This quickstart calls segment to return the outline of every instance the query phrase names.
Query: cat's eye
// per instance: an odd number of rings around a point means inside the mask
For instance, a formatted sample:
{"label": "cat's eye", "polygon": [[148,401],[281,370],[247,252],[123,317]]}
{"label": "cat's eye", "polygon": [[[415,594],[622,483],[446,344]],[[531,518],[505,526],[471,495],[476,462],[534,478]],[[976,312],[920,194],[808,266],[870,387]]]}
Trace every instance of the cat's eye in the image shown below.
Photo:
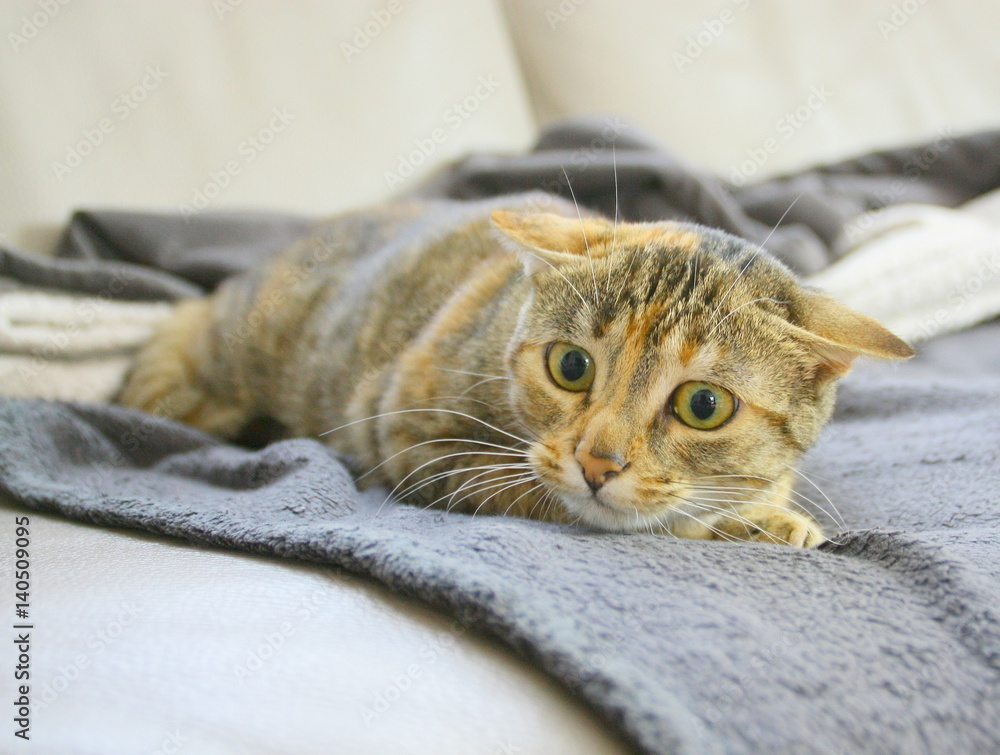
{"label": "cat's eye", "polygon": [[546,354],[546,361],[550,377],[556,385],[565,390],[578,392],[587,390],[593,382],[595,374],[595,367],[593,359],[585,349],[566,342],[555,342],[549,345]]}
{"label": "cat's eye", "polygon": [[734,413],[738,405],[738,399],[728,391],[720,387],[706,382],[691,381],[678,386],[670,400],[670,407],[674,416],[685,424],[693,428],[703,430],[713,430],[724,424]]}

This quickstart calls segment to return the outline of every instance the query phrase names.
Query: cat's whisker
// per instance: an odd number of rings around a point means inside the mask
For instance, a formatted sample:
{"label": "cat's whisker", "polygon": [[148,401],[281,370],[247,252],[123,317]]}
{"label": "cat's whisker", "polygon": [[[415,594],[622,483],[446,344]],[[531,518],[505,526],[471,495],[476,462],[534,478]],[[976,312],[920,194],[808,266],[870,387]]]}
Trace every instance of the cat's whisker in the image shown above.
{"label": "cat's whisker", "polygon": [[516,480],[505,485],[493,493],[481,502],[472,513],[473,519],[485,505],[491,500],[509,490],[516,488],[518,485],[525,484],[534,480],[532,476],[529,480]]}
{"label": "cat's whisker", "polygon": [[769,301],[776,304],[786,304],[789,302],[782,300],[778,300],[771,297],[760,297],[744,303],[732,310],[721,319],[716,324],[706,337],[709,338],[731,317],[742,309],[753,304],[763,301]]}
{"label": "cat's whisker", "polygon": [[543,499],[547,502],[545,503],[544,516],[547,518],[551,517],[553,508],[561,507],[561,504],[557,494],[551,490],[547,490]]}
{"label": "cat's whisker", "polygon": [[475,514],[489,500],[504,489],[535,480],[533,473],[519,473],[483,480],[468,489],[466,495],[456,501],[450,498],[445,510],[450,511],[457,505],[475,495],[484,493],[495,488],[501,488],[478,505]]}
{"label": "cat's whisker", "polygon": [[546,489],[536,502],[528,513],[529,518],[534,516],[536,510],[541,509],[539,518],[550,519],[553,507],[560,505],[557,494],[551,489]]}
{"label": "cat's whisker", "polygon": [[[492,410],[496,408],[495,405],[482,400],[466,396],[436,396],[421,400],[409,405],[411,407],[421,404],[436,401],[452,400],[469,401],[489,408]],[[536,441],[540,441],[540,435],[518,418],[512,416],[507,419],[509,419],[521,428]]]}
{"label": "cat's whisker", "polygon": [[[479,474],[461,484],[454,490],[450,493],[446,493],[437,500],[447,497],[449,502],[444,508],[449,511],[456,503],[460,503],[473,494],[480,485],[487,485],[500,479],[508,479],[508,477],[524,476],[534,478],[534,471],[530,468],[522,467],[515,472],[511,471],[507,477],[497,478],[488,476],[492,470],[488,470],[484,473]],[[469,490],[468,494],[455,502],[455,497],[464,490]],[[496,471],[500,472],[509,470],[497,469]],[[486,477],[488,478],[479,482],[481,477]]]}
{"label": "cat's whisker", "polygon": [[[696,479],[715,479],[732,478],[744,480],[757,480],[771,485],[780,486],[779,482],[770,478],[756,475],[740,474],[730,474],[726,475],[716,475],[704,476]],[[802,499],[815,506],[820,507],[818,503],[810,497],[801,492],[791,488],[789,493]]]}
{"label": "cat's whisker", "polygon": [[[700,249],[696,249],[692,254],[692,263],[691,288],[692,292],[697,291],[697,284],[699,269],[699,265],[701,257],[701,253]],[[704,309],[704,302],[699,302],[702,306]]]}
{"label": "cat's whisker", "polygon": [[[543,516],[537,518],[542,518],[547,515],[548,510],[544,508],[546,505],[546,498],[549,491],[544,489],[544,483],[539,483],[539,485],[543,487],[542,493],[536,497],[534,502],[528,511],[526,516],[529,518],[535,518],[535,512],[541,508],[543,509]],[[504,512],[505,517],[509,511],[510,507]]]}
{"label": "cat's whisker", "polygon": [[568,175],[564,166],[561,167],[565,178],[578,215],[583,236],[593,280],[595,304],[600,307],[600,296],[596,278],[596,273],[585,226],[580,208]]}
{"label": "cat's whisker", "polygon": [[630,275],[636,260],[640,256],[640,252],[637,250],[633,250],[629,265],[623,277],[622,275],[621,283],[616,294],[615,307],[619,307],[621,298],[627,288]]}
{"label": "cat's whisker", "polygon": [[517,456],[517,454],[509,454],[479,451],[473,451],[459,452],[438,457],[422,464],[402,478],[381,503],[375,514],[376,518],[386,503],[395,499],[402,500],[411,495],[421,488],[438,481],[442,478],[456,474],[487,470],[516,468],[528,470],[532,468],[527,462],[502,462],[494,464],[473,466],[447,470],[436,473],[428,478],[422,478],[412,483],[401,492],[398,492],[400,487],[406,484],[407,480],[424,468],[440,461],[457,456]]}
{"label": "cat's whisker", "polygon": [[[686,498],[683,499],[689,503],[701,509],[710,513],[718,514],[721,518],[730,519],[742,525],[747,533],[747,540],[751,537],[753,530],[760,530],[759,526],[730,508],[725,508],[711,505],[711,503],[701,499],[697,501]],[[767,533],[784,545],[792,545],[788,540],[772,533]],[[781,509],[779,505],[775,507]]]}
{"label": "cat's whisker", "polygon": [[487,402],[472,397],[460,396],[433,396],[428,398],[419,400],[407,405],[407,407],[416,407],[427,403],[436,401],[455,400],[468,401],[492,408],[492,405]]}
{"label": "cat's whisker", "polygon": [[[437,457],[421,464],[404,476],[390,492],[385,501],[391,500],[400,487],[404,485],[406,481],[423,469],[431,465],[447,459],[459,456],[476,455],[480,455],[474,452],[458,452]],[[468,466],[461,469],[471,469]],[[489,454],[481,454],[485,456]]]}
{"label": "cat's whisker", "polygon": [[345,424],[319,434],[319,438],[360,423],[390,416],[409,413],[424,412],[434,412],[445,413],[460,416],[479,423],[495,431],[527,445],[531,446],[531,442],[525,439],[497,427],[483,420],[473,416],[456,410],[433,408],[424,408],[420,409],[405,409],[381,413]]}
{"label": "cat's whisker", "polygon": [[[723,516],[728,517],[745,524],[759,529],[759,527],[743,517],[733,510],[728,508],[713,507],[710,503],[718,499],[711,499],[697,498],[696,500],[708,508],[718,512]],[[787,511],[787,508],[779,504],[763,502],[753,504],[773,507],[778,510]],[[784,544],[791,545],[788,541],[773,534],[769,533],[772,537],[775,537]],[[827,540],[835,545],[840,545],[842,543],[832,538],[827,538]]]}
{"label": "cat's whisker", "polygon": [[[726,495],[728,491],[736,490],[742,493],[750,492],[752,497],[753,489],[749,491],[742,488],[719,488],[717,489],[701,489],[712,495],[724,496],[723,500],[711,498],[701,495],[690,494],[700,500],[723,502],[738,505],[751,504],[757,506],[764,506],[781,510],[789,510],[789,504],[795,508],[803,508],[801,504],[787,497],[786,504],[777,503],[767,498],[761,498],[751,497],[750,501],[744,498],[736,499]],[[819,510],[825,515],[840,529],[846,529],[846,523],[839,521],[825,508],[813,500],[805,497],[809,504]]]}
{"label": "cat's whisker", "polygon": [[750,255],[747,261],[741,269],[731,285],[721,298],[712,315],[713,320],[717,316],[726,300],[750,266],[765,250],[766,244],[776,231],[782,222],[803,194],[800,193],[790,204],[781,216],[766,238]]}
{"label": "cat's whisker", "polygon": [[[456,474],[480,469],[495,468],[499,467],[510,468],[530,469],[530,465],[524,462],[517,462],[501,460],[491,464],[469,466],[439,471],[430,476],[442,475],[448,476],[452,473]],[[400,486],[408,479],[423,469],[431,465],[457,456],[480,455],[476,452],[462,452],[438,457],[422,464],[407,474],[391,492],[391,496],[395,494]],[[428,479],[422,478],[410,485],[412,486]]]}
{"label": "cat's whisker", "polygon": [[[717,509],[720,516],[730,519],[743,527],[747,535],[747,539],[750,540],[755,531],[760,531],[760,526],[735,512],[724,509]],[[792,543],[787,539],[769,531],[767,534],[781,544],[792,547]],[[715,507],[708,505],[709,510],[715,509]]]}
{"label": "cat's whisker", "polygon": [[[393,488],[379,506],[375,514],[377,518],[383,507],[391,500],[403,500],[407,496],[411,495],[426,484],[432,484],[438,480],[433,480],[429,482],[425,479],[419,480],[413,483],[405,490],[397,496],[397,489],[412,475],[406,475],[408,476]],[[481,466],[465,467],[455,470],[447,470],[448,473],[469,473],[484,469],[487,470],[479,475],[486,474],[502,465],[479,465]],[[409,488],[416,488],[412,490]]]}
{"label": "cat's whisker", "polygon": [[479,476],[495,471],[503,471],[516,469],[523,472],[527,471],[531,468],[521,464],[496,464],[445,470],[417,481],[398,494],[401,499],[407,498],[426,486],[431,485],[456,475],[483,470]]}
{"label": "cat's whisker", "polygon": [[760,245],[759,245],[761,249],[766,249],[766,244],[773,235],[794,206],[799,200],[803,194],[799,193],[792,201],[788,207],[783,213],[768,235]]}
{"label": "cat's whisker", "polygon": [[[757,505],[769,506],[780,509],[787,509],[789,505],[775,503],[767,493],[753,488],[727,488],[719,487],[715,488],[691,486],[693,489],[723,495],[733,491],[751,495],[751,500],[741,499],[740,503],[750,503]],[[846,529],[846,524],[835,516],[818,502],[796,491],[793,490],[789,492],[800,497],[813,507],[822,512],[836,526],[841,529]],[[786,495],[785,501],[795,507],[805,508],[801,503]]]}
{"label": "cat's whisker", "polygon": [[743,526],[748,540],[751,538],[753,531],[757,527],[751,521],[740,515],[731,509],[714,506],[700,499],[684,498],[685,501],[699,509],[711,513],[715,513],[722,514],[725,518],[730,519]]}
{"label": "cat's whisker", "polygon": [[[615,205],[612,234],[612,239],[610,251],[614,252],[616,243],[617,229],[619,217],[619,192],[616,155],[616,145],[614,140],[612,140],[613,171],[615,192]],[[614,268],[609,264],[606,285],[610,291],[612,273]]]}
{"label": "cat's whisker", "polygon": [[[830,511],[821,504],[800,491],[790,488],[788,493],[801,499],[817,509],[827,516],[831,521],[839,527],[843,528],[847,527],[846,522],[841,514],[830,501],[830,504],[833,508],[833,512]],[[727,475],[713,475],[703,476],[696,479],[715,479],[732,478],[744,480],[756,480],[764,482],[770,485],[780,485],[777,481],[761,476],[741,474],[731,474]],[[766,491],[760,491],[760,495],[766,495]],[[786,496],[786,501],[791,499]],[[754,490],[754,488],[748,488],[748,490]]]}
{"label": "cat's whisker", "polygon": [[[395,453],[356,478],[359,481],[402,454],[423,446],[439,443],[468,443],[500,450],[506,455],[517,455],[527,457],[526,451],[507,446],[474,439],[462,438],[437,438],[417,443]],[[497,455],[492,452],[482,451],[479,453]]]}
{"label": "cat's whisker", "polygon": [[440,367],[432,367],[433,369],[460,374],[479,377],[501,379],[510,379],[509,377],[499,376],[488,374]]}
{"label": "cat's whisker", "polygon": [[555,272],[561,276],[579,297],[584,306],[587,311],[593,312],[594,306],[590,301],[589,303],[579,290],[559,268],[552,262],[528,250],[524,249],[520,252],[529,255],[547,264]]}
{"label": "cat's whisker", "polygon": [[806,473],[798,469],[791,465],[785,464],[792,472],[798,475],[812,486],[824,499],[840,519],[840,523],[846,530],[846,521],[841,513],[834,503],[812,478]]}
{"label": "cat's whisker", "polygon": [[[715,528],[707,522],[680,508],[676,508],[671,511],[687,517],[704,526],[723,540],[731,542],[741,542],[736,538],[729,534]],[[681,500],[690,503],[685,499],[678,496]],[[695,504],[691,504],[700,509],[705,510]]]}
{"label": "cat's whisker", "polygon": [[[517,478],[532,479],[533,474],[522,471],[514,472],[498,477],[491,477],[487,476],[495,470],[489,470],[481,472],[471,479],[464,482],[454,491],[446,492],[421,509],[425,510],[436,506],[443,501],[448,500],[444,508],[448,512],[456,505],[465,500],[470,496],[497,485],[504,484],[509,480]],[[455,497],[462,491],[466,491],[466,495],[456,501]]]}
{"label": "cat's whisker", "polygon": [[527,495],[544,486],[544,482],[540,482],[535,485],[523,493],[512,501],[510,505],[506,508],[502,514],[502,516],[506,516],[513,506],[519,501]]}
{"label": "cat's whisker", "polygon": [[471,385],[460,393],[458,396],[454,397],[456,400],[464,397],[468,393],[480,385],[498,380],[506,380],[510,378],[502,377],[490,377],[479,381]]}

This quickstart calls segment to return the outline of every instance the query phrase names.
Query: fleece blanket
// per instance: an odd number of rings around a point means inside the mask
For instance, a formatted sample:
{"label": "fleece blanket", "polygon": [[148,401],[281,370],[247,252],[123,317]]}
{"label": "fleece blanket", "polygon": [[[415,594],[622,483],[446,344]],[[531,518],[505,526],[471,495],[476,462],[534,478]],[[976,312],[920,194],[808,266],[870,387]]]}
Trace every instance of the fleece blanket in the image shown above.
{"label": "fleece blanket", "polygon": [[[844,385],[835,419],[806,460],[799,494],[814,501],[834,539],[816,551],[605,533],[523,520],[474,517],[385,503],[385,491],[358,492],[340,461],[314,439],[284,440],[254,450],[228,445],[181,426],[110,406],[0,399],[0,491],[25,506],[102,524],[133,527],[203,543],[338,565],[414,595],[505,641],[585,700],[645,752],[984,752],[1000,750],[1000,399],[1000,349],[993,326],[930,343],[930,357],[901,367],[859,370]],[[460,197],[539,187],[569,194],[560,163],[580,201],[610,213],[615,210],[614,172],[619,176],[618,207],[625,218],[685,217],[725,227],[762,242],[783,212],[793,222],[767,243],[802,272],[819,270],[837,257],[837,240],[859,213],[902,202],[955,207],[1000,186],[1000,133],[956,138],[911,181],[905,166],[932,146],[885,153],[753,186],[733,187],[700,174],[629,132],[601,145],[607,126],[574,123],[551,131],[531,156],[473,157],[442,170],[418,191]],[[309,230],[309,219],[248,215],[181,218],[101,212],[77,215],[56,260],[37,262],[11,251],[0,259],[0,273],[12,284],[134,300],[167,300],[210,287]]]}

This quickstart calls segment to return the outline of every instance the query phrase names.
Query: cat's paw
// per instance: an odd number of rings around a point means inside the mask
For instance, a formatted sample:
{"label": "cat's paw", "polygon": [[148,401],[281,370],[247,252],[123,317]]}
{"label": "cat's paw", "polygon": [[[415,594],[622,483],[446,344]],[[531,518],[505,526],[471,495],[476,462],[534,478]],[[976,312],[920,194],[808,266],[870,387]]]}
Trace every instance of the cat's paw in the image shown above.
{"label": "cat's paw", "polygon": [[772,505],[749,505],[740,508],[731,515],[717,521],[713,526],[719,532],[715,535],[719,539],[733,539],[749,541],[773,543],[803,548],[815,547],[826,540],[818,524],[807,516]]}
{"label": "cat's paw", "polygon": [[191,300],[178,306],[174,316],[163,325],[140,351],[117,398],[117,403],[165,418],[181,421],[213,434],[229,438],[238,433],[248,420],[248,407],[236,397],[221,400],[209,392],[201,375],[194,345],[208,320],[207,300]]}

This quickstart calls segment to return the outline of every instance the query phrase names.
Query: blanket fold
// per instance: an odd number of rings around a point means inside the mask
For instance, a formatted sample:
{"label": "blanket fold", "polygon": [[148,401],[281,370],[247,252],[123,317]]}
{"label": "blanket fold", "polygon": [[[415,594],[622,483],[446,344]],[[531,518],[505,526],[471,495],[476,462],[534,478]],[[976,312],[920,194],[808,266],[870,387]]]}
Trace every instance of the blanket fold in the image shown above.
{"label": "blanket fold", "polygon": [[[870,376],[850,382],[834,424],[808,459],[806,474],[816,474],[850,527],[818,551],[800,551],[772,546],[693,542],[653,536],[608,534],[546,523],[448,514],[385,502],[385,491],[357,492],[336,457],[315,440],[288,440],[255,452],[229,446],[193,430],[118,408],[16,401],[0,401],[0,490],[31,506],[106,525],[130,526],[207,544],[335,564],[421,598],[494,633],[532,659],[605,714],[648,752],[884,752],[987,752],[1000,745],[1000,623],[994,610],[1000,593],[1000,515],[996,467],[1000,436],[1000,405],[973,400],[997,395],[1000,379],[905,385]],[[956,519],[953,502],[979,499]],[[887,531],[867,528],[876,519]]]}

